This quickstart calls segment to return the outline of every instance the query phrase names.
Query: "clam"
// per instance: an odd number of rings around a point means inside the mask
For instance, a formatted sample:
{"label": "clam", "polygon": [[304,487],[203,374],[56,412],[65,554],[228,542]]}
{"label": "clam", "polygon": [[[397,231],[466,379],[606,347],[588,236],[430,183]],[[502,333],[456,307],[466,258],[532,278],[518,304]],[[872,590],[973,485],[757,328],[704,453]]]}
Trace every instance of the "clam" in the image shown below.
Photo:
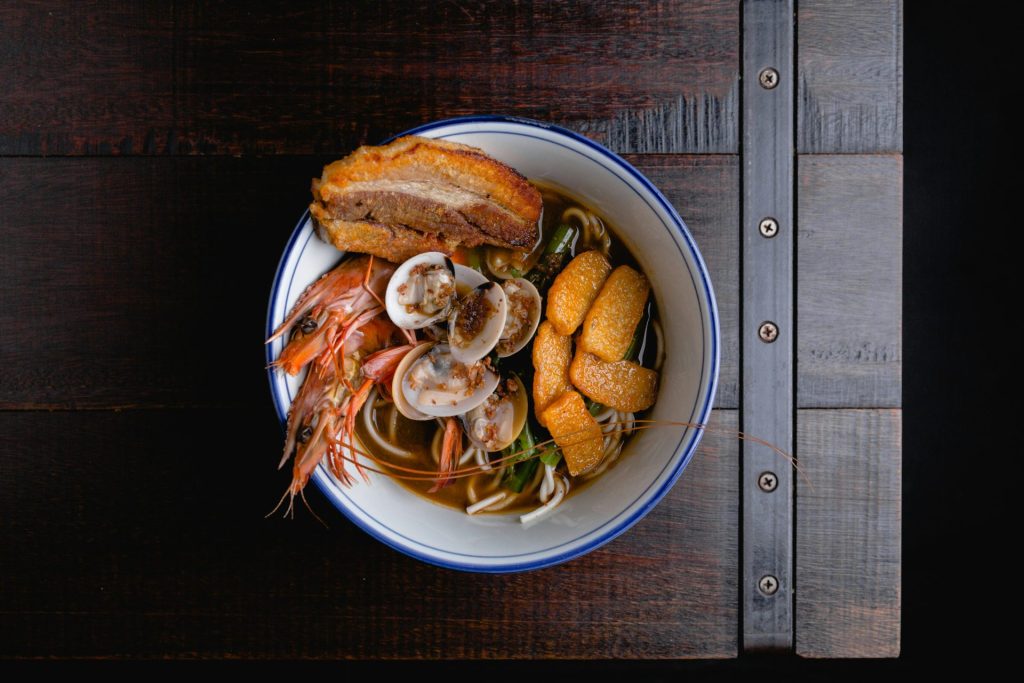
{"label": "clam", "polygon": [[439,252],[425,252],[407,260],[398,267],[389,281],[385,294],[385,304],[389,318],[398,326],[405,329],[420,329],[448,317],[456,296],[456,268],[447,256]]}
{"label": "clam", "polygon": [[[458,296],[466,294],[476,287],[488,281],[488,278],[475,269],[459,264],[453,264],[456,280],[456,291]],[[444,342],[447,341],[448,331],[448,321],[446,317],[424,327],[423,330],[428,339]]]}
{"label": "clam", "polygon": [[498,343],[504,328],[507,315],[507,303],[505,293],[501,286],[491,281],[486,281],[460,297],[454,305],[448,323],[448,336],[452,357],[463,363],[472,363],[478,361],[488,354]]}
{"label": "clam", "polygon": [[462,294],[488,281],[488,278],[478,271],[472,268],[458,264],[454,264],[454,268],[457,284],[458,293]]}
{"label": "clam", "polygon": [[392,382],[391,391],[395,406],[401,415],[412,420],[420,421],[433,420],[434,416],[425,413],[415,408],[406,399],[402,387],[402,380],[413,363],[430,350],[434,344],[429,342],[425,342],[408,352],[396,368]]}
{"label": "clam", "polygon": [[502,287],[507,299],[507,316],[496,350],[499,357],[511,356],[524,348],[532,338],[539,324],[541,315],[541,297],[534,284],[524,278],[512,278],[504,281]]}
{"label": "clam", "polygon": [[[408,354],[396,371],[395,380],[398,384],[394,392],[396,404],[404,415],[408,409],[413,416],[417,414],[433,417],[448,417],[463,414],[480,405],[493,393],[500,379],[487,363],[481,362],[464,363],[455,359],[448,344],[424,345],[425,349],[406,365],[405,362],[418,348]],[[411,419],[425,419],[420,416]]]}
{"label": "clam", "polygon": [[488,396],[485,401],[465,414],[463,420],[468,438],[476,446],[486,451],[493,452],[503,450],[513,443],[524,427],[528,411],[528,402],[526,388],[517,376],[500,383],[493,393]]}

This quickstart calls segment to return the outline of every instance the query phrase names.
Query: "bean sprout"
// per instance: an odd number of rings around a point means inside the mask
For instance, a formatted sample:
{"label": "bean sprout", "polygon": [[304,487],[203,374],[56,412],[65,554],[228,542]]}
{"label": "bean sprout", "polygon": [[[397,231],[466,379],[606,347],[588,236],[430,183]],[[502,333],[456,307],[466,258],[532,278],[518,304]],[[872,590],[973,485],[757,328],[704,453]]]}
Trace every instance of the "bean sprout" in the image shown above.
{"label": "bean sprout", "polygon": [[555,489],[554,471],[554,467],[544,463],[544,476],[539,493],[539,498],[542,503],[546,503],[549,499]]}
{"label": "bean sprout", "polygon": [[489,471],[492,469],[486,453],[483,449],[477,447],[473,447],[474,455],[477,464],[480,468],[481,471]]}
{"label": "bean sprout", "polygon": [[465,449],[458,463],[459,468],[465,465],[472,459],[475,459],[478,465],[480,459],[478,456],[481,451],[478,447],[472,445]]}

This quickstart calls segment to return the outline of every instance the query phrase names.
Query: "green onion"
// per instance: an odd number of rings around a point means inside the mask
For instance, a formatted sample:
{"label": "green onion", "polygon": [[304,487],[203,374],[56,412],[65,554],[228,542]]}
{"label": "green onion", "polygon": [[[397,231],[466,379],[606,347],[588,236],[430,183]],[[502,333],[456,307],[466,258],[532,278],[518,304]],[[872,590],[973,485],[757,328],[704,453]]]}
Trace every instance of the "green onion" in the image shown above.
{"label": "green onion", "polygon": [[576,234],[576,230],[573,226],[566,224],[560,224],[557,228],[551,239],[545,249],[545,254],[559,254],[568,250],[575,238]]}
{"label": "green onion", "polygon": [[564,267],[566,259],[570,256],[571,247],[577,238],[578,230],[571,225],[561,224],[557,228],[545,248],[544,252],[538,262],[526,277],[534,284],[543,295],[556,275]]}
{"label": "green onion", "polygon": [[588,397],[584,396],[584,404],[587,409],[592,415],[596,415],[604,407],[598,403],[594,401]]}
{"label": "green onion", "polygon": [[509,469],[504,481],[504,486],[510,489],[516,493],[520,493],[528,482],[532,480],[536,473],[539,463],[538,459],[531,459],[529,461],[518,463]]}
{"label": "green onion", "polygon": [[562,459],[562,453],[558,450],[554,448],[548,448],[540,457],[540,461],[544,464],[552,467],[556,467]]}
{"label": "green onion", "polygon": [[645,307],[645,311],[635,330],[629,346],[623,358],[625,360],[638,361],[638,357],[640,353],[643,341],[646,336],[650,323],[652,314],[649,302]]}
{"label": "green onion", "polygon": [[507,449],[508,453],[503,452],[503,455],[509,455],[518,451],[519,453],[512,461],[512,465],[507,469],[502,483],[508,488],[517,493],[521,492],[526,484],[531,481],[536,472],[538,464],[534,439],[528,419],[515,443]]}
{"label": "green onion", "polygon": [[468,250],[468,257],[469,267],[477,271],[482,273],[483,270],[478,249],[474,248]]}
{"label": "green onion", "polygon": [[638,325],[628,348],[623,358],[625,360],[635,360],[639,352],[640,343],[643,326],[642,320]]}

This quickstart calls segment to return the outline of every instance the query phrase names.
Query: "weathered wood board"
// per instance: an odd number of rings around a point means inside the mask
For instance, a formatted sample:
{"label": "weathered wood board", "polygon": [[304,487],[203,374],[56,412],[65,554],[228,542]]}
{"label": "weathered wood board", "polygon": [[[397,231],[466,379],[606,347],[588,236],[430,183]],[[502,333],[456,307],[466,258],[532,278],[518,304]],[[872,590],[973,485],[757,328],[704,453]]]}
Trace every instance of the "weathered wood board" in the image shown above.
{"label": "weathered wood board", "polygon": [[360,143],[373,143],[427,121],[459,115],[496,113],[531,117],[569,126],[622,152],[667,153],[733,153],[737,151],[737,59],[739,28],[737,3],[722,0],[664,1],[641,5],[621,0],[597,3],[501,2],[448,2],[338,3],[262,3],[257,11],[241,12],[234,6],[191,1],[175,3],[79,4],[48,12],[44,7],[17,3],[0,7],[0,26],[4,32],[5,96],[0,103],[0,155],[123,154],[345,154]]}
{"label": "weathered wood board", "polygon": [[903,148],[903,5],[901,0],[859,0],[855,2],[835,2],[831,0],[802,0],[797,7],[797,50],[799,78],[797,100],[797,147],[800,154],[901,152]]}
{"label": "weathered wood board", "polygon": [[[708,434],[680,484],[636,527],[607,546],[571,563],[535,572],[506,576],[463,573],[429,566],[393,551],[339,517],[320,495],[309,496],[317,514],[329,521],[325,530],[301,507],[295,520],[263,519],[287,483],[274,469],[281,437],[268,402],[258,393],[237,409],[0,412],[0,482],[4,482],[0,513],[0,656],[155,657],[364,658],[496,658],[647,659],[736,656],[737,441]],[[716,411],[711,424],[734,431],[736,411]],[[210,426],[224,430],[227,443],[213,443],[204,436]]]}
{"label": "weathered wood board", "polygon": [[800,326],[797,341],[797,399],[799,407],[897,407],[901,406],[902,212],[902,158],[897,155],[802,155],[798,160],[797,318]]}
{"label": "weathered wood board", "polygon": [[797,479],[796,510],[797,514],[796,639],[796,653],[806,657],[894,657],[900,655],[901,535],[901,413],[900,409],[803,410],[797,414],[797,449],[801,472]]}

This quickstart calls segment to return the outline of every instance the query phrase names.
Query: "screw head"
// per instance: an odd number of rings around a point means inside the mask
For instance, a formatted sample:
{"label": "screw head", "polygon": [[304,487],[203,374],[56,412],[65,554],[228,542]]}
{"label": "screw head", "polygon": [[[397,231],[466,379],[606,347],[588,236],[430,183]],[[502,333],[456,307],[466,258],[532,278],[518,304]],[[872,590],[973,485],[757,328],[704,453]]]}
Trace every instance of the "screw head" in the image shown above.
{"label": "screw head", "polygon": [[778,483],[778,477],[772,472],[765,471],[758,478],[758,485],[761,490],[765,492],[771,492],[777,489]]}
{"label": "screw head", "polygon": [[775,594],[778,590],[779,584],[778,580],[773,575],[765,575],[759,580],[758,585],[759,590],[765,595],[768,596]]}
{"label": "screw head", "polygon": [[773,217],[766,217],[761,220],[759,224],[759,231],[762,236],[766,238],[772,238],[778,233],[779,227],[778,222]]}
{"label": "screw head", "polygon": [[758,330],[758,335],[761,340],[766,343],[772,343],[778,338],[779,330],[776,324],[770,321],[765,321],[760,326]]}
{"label": "screw head", "polygon": [[778,71],[776,69],[769,67],[765,67],[759,74],[759,84],[765,89],[773,89],[778,85],[780,78]]}

